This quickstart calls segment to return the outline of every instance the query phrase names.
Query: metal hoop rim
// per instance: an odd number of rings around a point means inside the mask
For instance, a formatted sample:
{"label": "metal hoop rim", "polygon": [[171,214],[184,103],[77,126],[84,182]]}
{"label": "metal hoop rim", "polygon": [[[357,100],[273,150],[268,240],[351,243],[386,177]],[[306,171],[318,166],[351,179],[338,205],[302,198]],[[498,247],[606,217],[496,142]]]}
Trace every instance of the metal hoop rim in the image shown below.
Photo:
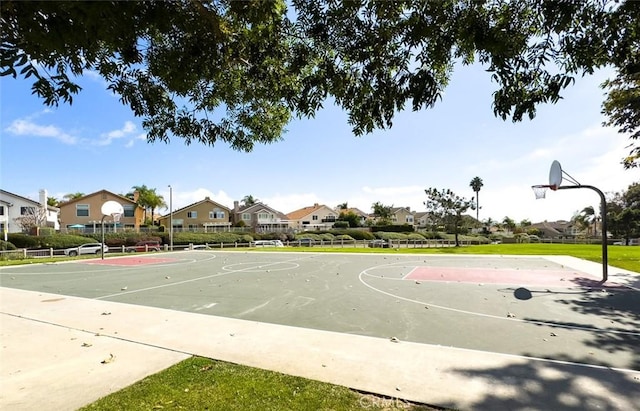
{"label": "metal hoop rim", "polygon": [[531,187],[532,189],[541,188],[547,188],[552,190],[555,191],[559,188],[558,187],[557,185],[552,185],[546,184],[548,185],[532,185]]}

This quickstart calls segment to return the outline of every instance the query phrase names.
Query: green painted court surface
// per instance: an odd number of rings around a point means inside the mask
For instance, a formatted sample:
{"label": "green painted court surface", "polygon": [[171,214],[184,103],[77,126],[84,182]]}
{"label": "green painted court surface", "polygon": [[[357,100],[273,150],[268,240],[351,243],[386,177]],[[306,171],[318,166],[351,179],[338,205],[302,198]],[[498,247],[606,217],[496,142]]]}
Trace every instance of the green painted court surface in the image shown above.
{"label": "green painted court surface", "polygon": [[424,343],[626,369],[640,370],[640,292],[610,283],[604,288],[594,276],[541,257],[408,255],[386,254],[340,254],[186,251],[167,254],[141,255],[50,264],[6,267],[0,270],[1,286],[147,306],[255,321]]}

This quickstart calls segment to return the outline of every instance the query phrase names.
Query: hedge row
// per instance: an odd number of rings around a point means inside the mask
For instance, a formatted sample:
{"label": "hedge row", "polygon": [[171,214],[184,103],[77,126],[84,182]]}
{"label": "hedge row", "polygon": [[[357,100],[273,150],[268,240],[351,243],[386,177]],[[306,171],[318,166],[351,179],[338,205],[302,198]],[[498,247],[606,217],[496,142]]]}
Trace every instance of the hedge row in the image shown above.
{"label": "hedge row", "polygon": [[[252,234],[228,232],[201,233],[189,232],[173,232],[173,245],[229,243],[246,243],[256,240],[270,240],[293,241],[305,238],[313,239],[317,241],[356,240],[360,241],[377,239],[396,240],[413,240],[420,241],[428,239],[440,239],[453,240],[454,235],[435,232],[402,232],[380,231],[373,233],[368,231],[355,229],[335,229],[327,231],[304,232],[296,235],[281,233],[252,233]],[[11,247],[33,249],[47,248],[60,249],[74,247],[91,242],[102,242],[102,234],[73,235],[69,234],[57,234],[41,237],[17,233],[12,233],[8,235],[8,242],[0,242],[0,249],[11,249]],[[124,232],[106,233],[104,239],[106,244],[111,247],[131,246],[140,241],[157,241],[163,244],[170,244],[169,232],[157,232],[152,234]],[[459,235],[460,241],[482,244],[491,242],[486,237],[476,236]]]}
{"label": "hedge row", "polygon": [[59,234],[43,236],[32,236],[27,234],[17,233],[10,233],[6,239],[17,248],[38,249],[46,248],[61,249],[65,248],[76,247],[82,244],[94,242],[94,239],[86,236],[67,234]]}

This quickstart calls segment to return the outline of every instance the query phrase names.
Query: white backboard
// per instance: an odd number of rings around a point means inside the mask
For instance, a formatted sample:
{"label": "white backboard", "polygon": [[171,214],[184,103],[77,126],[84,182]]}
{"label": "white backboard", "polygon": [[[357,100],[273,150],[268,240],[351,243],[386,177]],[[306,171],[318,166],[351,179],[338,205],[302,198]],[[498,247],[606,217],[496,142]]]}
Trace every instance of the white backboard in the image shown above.
{"label": "white backboard", "polygon": [[116,214],[123,214],[124,212],[123,206],[119,203],[115,201],[109,200],[111,201],[106,201],[101,207],[101,211],[103,215],[107,215],[110,216]]}
{"label": "white backboard", "polygon": [[552,185],[558,187],[561,185],[563,179],[562,172],[561,164],[556,160],[554,160],[551,165],[550,169],[549,178],[549,185]]}

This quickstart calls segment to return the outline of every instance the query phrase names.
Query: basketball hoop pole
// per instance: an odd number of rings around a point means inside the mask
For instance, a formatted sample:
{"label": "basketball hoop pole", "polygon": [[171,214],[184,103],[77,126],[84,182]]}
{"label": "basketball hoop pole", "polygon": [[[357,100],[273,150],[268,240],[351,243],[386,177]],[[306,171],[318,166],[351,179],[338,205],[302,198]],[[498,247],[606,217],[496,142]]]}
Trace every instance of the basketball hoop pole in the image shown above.
{"label": "basketball hoop pole", "polygon": [[602,240],[601,238],[602,246],[602,263],[603,269],[602,284],[608,280],[608,265],[607,222],[607,210],[606,199],[604,193],[599,189],[593,186],[587,185],[570,185],[568,186],[558,186],[557,190],[571,189],[582,188],[587,188],[596,191],[600,197],[601,201],[602,227]]}
{"label": "basketball hoop pole", "polygon": [[101,219],[101,240],[102,238],[101,245],[101,259],[104,260],[104,244],[105,240],[104,225],[104,220],[106,216],[107,215],[103,215]]}

